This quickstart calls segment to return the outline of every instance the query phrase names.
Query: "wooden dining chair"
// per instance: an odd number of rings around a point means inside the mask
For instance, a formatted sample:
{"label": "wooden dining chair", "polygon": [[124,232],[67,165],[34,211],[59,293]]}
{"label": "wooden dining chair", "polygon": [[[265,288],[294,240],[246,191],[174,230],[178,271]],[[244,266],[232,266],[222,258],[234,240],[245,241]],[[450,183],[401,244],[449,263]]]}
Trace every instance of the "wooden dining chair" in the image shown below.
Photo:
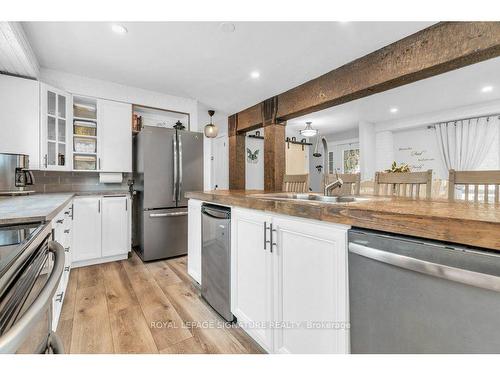
{"label": "wooden dining chair", "polygon": [[285,175],[283,179],[283,185],[282,189],[284,192],[303,193],[309,192],[309,174],[300,174],[298,175]]}
{"label": "wooden dining chair", "polygon": [[421,185],[425,185],[425,198],[430,199],[432,191],[432,169],[425,172],[388,173],[384,172],[376,172],[374,186],[374,195],[385,195],[406,197],[413,198],[420,198]]}
{"label": "wooden dining chair", "polygon": [[499,204],[500,176],[500,170],[478,171],[456,171],[452,169],[449,172],[448,194],[448,198],[451,202],[456,199],[457,186],[464,186],[464,200],[469,202],[469,198],[472,194],[473,200],[476,203],[480,201],[479,197],[482,196],[482,200],[487,204],[490,200],[490,190],[492,197],[492,202]]}
{"label": "wooden dining chair", "polygon": [[[361,180],[361,176],[360,172],[355,174],[338,174],[338,176],[343,182],[343,186],[339,189],[334,190],[332,193],[338,195],[360,195]],[[330,183],[336,180],[337,178],[335,174],[324,174],[322,181],[321,191],[323,191],[325,186]]]}

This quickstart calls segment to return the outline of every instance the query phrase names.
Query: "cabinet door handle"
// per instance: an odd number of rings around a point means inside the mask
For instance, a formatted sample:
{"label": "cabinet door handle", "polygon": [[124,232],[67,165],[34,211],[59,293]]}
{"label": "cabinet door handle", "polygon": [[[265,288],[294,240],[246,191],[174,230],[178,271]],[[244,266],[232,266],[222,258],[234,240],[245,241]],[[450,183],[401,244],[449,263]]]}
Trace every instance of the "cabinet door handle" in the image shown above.
{"label": "cabinet door handle", "polygon": [[58,223],[62,224],[64,221],[63,219],[60,219],[55,222]]}
{"label": "cabinet door handle", "polygon": [[70,229],[66,229],[65,231],[64,229],[64,233],[68,234],[69,232],[70,234]]}
{"label": "cabinet door handle", "polygon": [[67,247],[63,250],[65,250],[65,252],[70,252],[70,247]]}
{"label": "cabinet door handle", "polygon": [[101,209],[101,202],[102,201],[98,200],[98,213],[100,213]]}
{"label": "cabinet door handle", "polygon": [[101,170],[101,159],[99,156],[98,161],[98,170]]}
{"label": "cabinet door handle", "polygon": [[64,269],[65,272],[69,272],[70,271],[70,267],[68,266],[67,265]]}
{"label": "cabinet door handle", "polygon": [[44,165],[46,169],[48,166],[48,156],[49,155],[45,154],[44,159]]}
{"label": "cabinet door handle", "polygon": [[126,199],[125,202],[125,210],[128,211],[128,199]]}
{"label": "cabinet door handle", "polygon": [[273,227],[271,223],[269,227],[267,226],[267,222],[264,222],[264,250],[267,250],[267,246],[268,242],[270,245],[271,241],[267,240],[267,230]]}

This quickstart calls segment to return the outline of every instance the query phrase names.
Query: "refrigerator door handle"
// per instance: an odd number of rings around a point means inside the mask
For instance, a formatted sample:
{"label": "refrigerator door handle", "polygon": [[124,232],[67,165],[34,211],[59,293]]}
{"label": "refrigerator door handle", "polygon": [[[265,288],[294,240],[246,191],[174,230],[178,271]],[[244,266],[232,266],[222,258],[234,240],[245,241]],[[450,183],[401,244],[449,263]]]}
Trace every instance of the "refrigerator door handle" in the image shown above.
{"label": "refrigerator door handle", "polygon": [[182,198],[182,194],[183,176],[183,168],[182,163],[183,165],[182,138],[180,132],[179,134],[179,181],[178,196],[178,200],[179,202]]}
{"label": "refrigerator door handle", "polygon": [[163,213],[155,214],[153,213],[148,215],[152,218],[161,217],[172,217],[183,216],[187,216],[188,214],[187,210],[182,212]]}
{"label": "refrigerator door handle", "polygon": [[173,157],[174,155],[173,162],[174,166],[173,171],[174,175],[173,184],[173,196],[172,201],[175,202],[177,201],[177,178],[178,180],[177,173],[178,164],[177,161],[177,143],[176,136],[174,133],[173,142]]}

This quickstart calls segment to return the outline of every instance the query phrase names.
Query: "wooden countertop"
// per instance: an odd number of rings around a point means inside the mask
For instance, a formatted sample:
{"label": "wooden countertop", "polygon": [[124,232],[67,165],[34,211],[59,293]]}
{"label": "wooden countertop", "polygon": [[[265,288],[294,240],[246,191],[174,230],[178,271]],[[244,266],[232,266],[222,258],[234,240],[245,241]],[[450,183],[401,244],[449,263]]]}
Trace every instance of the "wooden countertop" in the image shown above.
{"label": "wooden countertop", "polygon": [[461,202],[450,202],[446,200],[414,200],[406,198],[370,196],[361,196],[359,201],[347,203],[327,203],[314,201],[278,200],[254,195],[264,193],[260,191],[250,191],[236,190],[226,191],[219,190],[204,192],[187,192],[185,197],[216,203],[278,213],[288,215],[343,224],[364,228],[461,244],[491,249],[500,250],[500,205],[492,204]]}

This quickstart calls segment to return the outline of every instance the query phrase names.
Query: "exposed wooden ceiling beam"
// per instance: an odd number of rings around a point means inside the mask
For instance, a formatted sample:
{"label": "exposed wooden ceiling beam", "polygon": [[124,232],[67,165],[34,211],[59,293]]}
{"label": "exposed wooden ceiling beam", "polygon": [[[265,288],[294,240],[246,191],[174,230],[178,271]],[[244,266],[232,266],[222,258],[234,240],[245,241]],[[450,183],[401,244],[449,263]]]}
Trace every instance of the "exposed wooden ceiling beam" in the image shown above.
{"label": "exposed wooden ceiling beam", "polygon": [[[278,107],[277,116],[279,120],[287,120],[313,112],[407,84],[495,57],[500,56],[500,22],[441,22],[398,41],[305,83],[278,95]],[[238,133],[258,128],[262,123],[262,102],[238,113]]]}

